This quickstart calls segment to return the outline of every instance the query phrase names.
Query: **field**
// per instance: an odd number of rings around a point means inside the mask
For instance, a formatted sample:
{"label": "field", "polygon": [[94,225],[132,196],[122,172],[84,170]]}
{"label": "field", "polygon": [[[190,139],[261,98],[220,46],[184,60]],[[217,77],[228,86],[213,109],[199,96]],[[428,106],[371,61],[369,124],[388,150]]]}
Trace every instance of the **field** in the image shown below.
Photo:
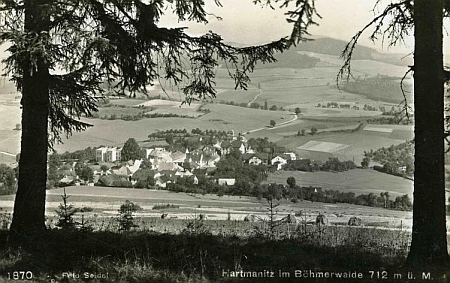
{"label": "field", "polygon": [[[372,60],[352,60],[352,68],[355,77],[359,75],[366,76],[364,75],[375,76],[381,74],[394,77],[403,77],[403,76],[407,70],[407,66],[398,66],[386,63],[376,61]],[[329,66],[335,66],[334,68],[330,68],[337,71],[343,64],[343,60],[338,56],[324,54],[312,53],[314,52],[299,51],[299,54],[303,54],[319,58],[321,61],[329,64]]]}
{"label": "field", "polygon": [[[75,133],[68,140],[63,139],[64,144],[55,146],[58,151],[74,150],[103,145],[122,145],[128,138],[133,137],[142,142],[147,139],[148,134],[157,130],[180,129],[185,128],[189,130],[196,128],[205,129],[232,130],[236,133],[252,132],[246,137],[269,137],[271,141],[279,141],[282,146],[296,149],[311,140],[326,142],[331,141],[342,144],[349,144],[351,151],[341,155],[342,158],[358,158],[363,150],[369,150],[379,145],[386,146],[408,139],[412,136],[410,129],[393,130],[389,137],[383,132],[366,132],[368,137],[349,135],[341,133],[320,134],[318,139],[309,137],[296,138],[292,136],[303,129],[308,132],[312,127],[318,128],[319,132],[351,129],[368,117],[380,115],[380,111],[369,111],[334,108],[316,108],[318,103],[325,104],[331,102],[362,107],[365,103],[375,107],[382,106],[391,107],[391,105],[383,102],[371,100],[361,95],[346,93],[338,90],[335,85],[335,77],[341,60],[333,55],[309,54],[322,60],[316,67],[304,69],[280,68],[257,69],[250,75],[251,79],[247,91],[235,90],[235,84],[224,68],[217,68],[217,98],[197,102],[191,105],[179,105],[184,98],[180,88],[173,87],[163,80],[148,88],[148,95],[139,94],[137,99],[124,98],[120,99],[110,99],[110,103],[121,107],[103,107],[98,114],[102,117],[114,114],[119,118],[123,115],[137,115],[145,109],[133,108],[138,105],[148,105],[152,110],[145,113],[172,114],[191,118],[150,118],[133,121],[87,119],[86,121],[95,126],[81,133]],[[17,98],[2,95],[0,116],[0,151],[15,154],[19,151],[20,131],[14,131],[15,124],[20,123],[20,112]],[[406,68],[373,61],[355,60],[353,67],[359,76],[383,74],[398,76]],[[262,105],[281,107],[290,111],[269,111],[222,104],[218,101],[239,104],[254,101]],[[289,112],[297,107],[303,112],[297,121]],[[293,121],[282,126],[273,128],[268,127],[271,119],[278,125],[287,121]],[[9,84],[2,89],[6,92],[11,89]],[[2,159],[10,159],[10,156],[1,155]],[[159,97],[171,100],[149,99]],[[374,145],[370,147],[371,140],[375,140]]]}
{"label": "field", "polygon": [[353,169],[348,171],[336,173],[319,171],[313,172],[291,171],[278,171],[272,174],[270,174],[266,182],[269,183],[273,182],[286,184],[287,178],[293,176],[296,180],[296,184],[300,186],[317,186],[323,189],[337,190],[345,192],[353,192],[357,195],[362,194],[374,193],[378,196],[382,192],[388,191],[393,196],[398,196],[407,194],[412,198],[413,185],[412,181],[404,178],[386,174],[370,169]]}
{"label": "field", "polygon": [[[390,125],[365,125],[371,129],[378,128],[377,131],[362,130],[354,132],[347,132],[351,129],[355,129],[358,125],[354,123],[352,127],[345,127],[341,126],[322,130],[318,127],[319,131],[316,135],[295,136],[296,132],[294,126],[290,127],[292,131],[283,133],[277,133],[280,135],[291,134],[277,139],[278,144],[294,151],[302,158],[307,158],[324,161],[333,156],[340,158],[342,160],[352,160],[358,165],[362,160],[364,152],[383,147],[388,147],[392,145],[397,145],[413,138],[412,126]],[[329,143],[337,144],[341,145],[341,149],[330,151],[326,149],[322,150],[319,148],[308,148],[314,144],[318,146],[325,145]],[[313,122],[309,121],[308,128],[299,123],[297,127],[297,131],[304,128],[308,134],[311,126],[315,126]],[[325,127],[330,126],[319,122],[318,125]],[[278,131],[284,130],[279,128]]]}
{"label": "field", "polygon": [[201,105],[201,104],[197,103],[185,104],[179,101],[175,101],[156,99],[146,101],[139,104],[136,106],[141,106],[154,108],[155,109],[149,112],[146,112],[146,114],[151,114],[155,113],[162,114],[172,114],[181,116],[196,117],[203,115],[202,113],[198,111]]}
{"label": "field", "polygon": [[205,129],[212,129],[228,131],[233,130],[237,133],[244,132],[258,128],[262,128],[269,127],[269,122],[273,119],[278,123],[291,118],[292,115],[286,111],[267,111],[213,103],[205,105],[202,109],[208,109],[212,112],[194,119],[173,117],[169,118],[146,118],[136,121],[109,120],[93,119],[86,119],[86,122],[95,126],[81,133],[77,133],[68,139],[63,139],[64,144],[57,145],[56,148],[59,152],[69,151],[102,145],[122,145],[128,138],[133,137],[138,141],[143,141],[147,140],[150,133],[158,130],[181,129],[185,128],[189,131],[196,128]]}
{"label": "field", "polygon": [[146,112],[145,110],[133,107],[116,107],[112,106],[114,107],[99,107],[99,111],[95,113],[101,118],[108,119],[113,115],[115,115],[115,119],[119,119],[123,116],[128,116],[126,115],[135,116],[145,113]]}
{"label": "field", "polygon": [[[93,208],[92,212],[83,213],[86,220],[97,221],[96,218],[117,216],[120,205],[126,200],[133,201],[144,209],[136,213],[136,217],[145,222],[155,222],[154,218],[160,219],[161,213],[167,213],[169,219],[187,220],[193,219],[200,214],[205,214],[208,221],[220,221],[228,219],[242,221],[246,215],[253,214],[267,219],[267,205],[265,201],[250,197],[225,196],[221,197],[214,195],[196,195],[181,193],[177,193],[161,190],[150,190],[76,186],[78,187],[67,187],[66,192],[69,196],[69,202],[79,208],[86,207]],[[396,211],[370,207],[347,204],[327,204],[304,201],[295,204],[283,199],[277,209],[276,220],[288,214],[302,211],[309,221],[313,221],[319,212],[326,215],[330,224],[345,225],[350,217],[359,216],[367,227],[374,223],[384,222],[385,227],[397,227],[401,222],[404,228],[411,227],[411,212]],[[336,182],[343,181],[350,191],[356,190],[359,184],[363,184],[365,176],[370,181],[376,182],[382,179],[378,176],[356,172],[351,172],[347,174],[336,174]],[[61,202],[62,189],[47,190],[47,198],[46,213],[52,220],[55,216],[54,211]],[[0,196],[0,207],[11,212],[14,196]],[[331,174],[320,175],[325,181],[323,188],[327,188],[326,181],[331,188],[345,191],[343,187],[336,188]],[[407,182],[389,180],[388,185],[403,185],[395,189],[400,194],[406,191]],[[358,192],[372,192],[377,193],[383,189],[393,191],[393,188],[378,187],[374,186]],[[158,204],[168,204],[177,205],[180,207],[160,210],[151,209]],[[288,175],[281,175],[270,176],[269,181],[279,181],[284,183]],[[184,222],[177,222],[180,226],[164,222],[176,231]],[[295,175],[298,184],[303,185],[300,175]],[[353,178],[359,179],[352,182]],[[310,174],[320,174],[320,172]]]}

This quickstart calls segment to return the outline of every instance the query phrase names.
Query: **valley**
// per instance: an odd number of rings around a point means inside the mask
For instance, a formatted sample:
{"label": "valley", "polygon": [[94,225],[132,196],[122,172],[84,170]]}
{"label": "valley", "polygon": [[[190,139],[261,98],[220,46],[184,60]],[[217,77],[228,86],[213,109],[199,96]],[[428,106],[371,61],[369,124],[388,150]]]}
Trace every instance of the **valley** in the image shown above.
{"label": "valley", "polygon": [[[164,140],[149,140],[148,135],[160,131],[185,129],[189,132],[194,129],[230,131],[247,139],[266,138],[298,156],[298,158],[324,162],[331,157],[353,161],[358,166],[364,158],[364,151],[400,144],[412,139],[414,127],[410,125],[385,125],[368,123],[369,119],[384,117],[382,109],[394,109],[403,98],[400,91],[387,102],[375,87],[372,93],[361,94],[346,92],[336,86],[336,75],[342,63],[339,57],[332,54],[314,53],[310,51],[295,50],[279,56],[286,56],[273,66],[256,67],[247,90],[236,90],[233,80],[229,78],[227,70],[219,66],[216,73],[217,97],[195,102],[190,105],[183,104],[183,93],[163,81],[149,87],[148,95],[140,94],[136,98],[113,96],[109,97],[108,107],[102,105],[93,118],[82,117],[83,121],[94,125],[83,132],[75,134],[54,147],[60,153],[84,149],[88,147],[111,146],[123,146],[127,138],[134,137],[142,147],[168,146]],[[412,181],[372,171],[354,169],[348,172],[333,173],[325,172],[306,173],[302,172],[278,171],[269,174],[267,182],[285,183],[288,176],[295,176],[299,184],[353,192],[357,194],[373,192],[378,195],[384,191],[389,191],[393,196],[407,194],[412,196]],[[11,92],[11,87],[7,81],[0,97],[0,162],[10,164],[15,163],[15,155],[19,153],[20,129],[15,128],[20,121],[19,94]],[[377,61],[373,58],[363,57],[352,62],[355,79],[363,81],[373,77],[382,85],[383,80],[395,78],[398,82],[408,68],[403,65]],[[282,208],[285,213],[305,208],[318,211],[328,206],[321,203],[310,203],[305,201],[299,204],[287,204]],[[364,207],[364,216],[375,216],[381,213],[392,213],[405,220],[410,218],[410,213],[399,213],[377,208]],[[115,201],[108,188],[100,195],[84,195],[89,198],[94,196],[93,203],[107,198],[108,208],[102,206],[101,211],[111,210]],[[296,68],[286,63],[297,56],[307,56],[297,59],[316,58],[307,61],[307,65]],[[48,208],[54,208],[58,201],[60,189],[49,191]],[[127,190],[124,198],[139,199],[140,190]],[[357,215],[360,208],[354,205],[345,205],[345,213]],[[215,208],[208,212],[215,211],[229,201],[223,202],[224,197],[216,199]],[[261,213],[265,202],[248,200]],[[237,210],[232,213],[237,220],[251,212]],[[78,204],[83,195],[77,196],[77,188],[73,188],[73,201]],[[155,192],[175,201],[180,195]],[[225,208],[215,216],[221,219],[226,215]],[[184,209],[185,216],[196,210]],[[343,204],[336,204],[336,209],[341,209]],[[311,128],[317,128],[313,134]],[[406,84],[412,83],[408,78]],[[156,199],[149,202],[156,203]]]}

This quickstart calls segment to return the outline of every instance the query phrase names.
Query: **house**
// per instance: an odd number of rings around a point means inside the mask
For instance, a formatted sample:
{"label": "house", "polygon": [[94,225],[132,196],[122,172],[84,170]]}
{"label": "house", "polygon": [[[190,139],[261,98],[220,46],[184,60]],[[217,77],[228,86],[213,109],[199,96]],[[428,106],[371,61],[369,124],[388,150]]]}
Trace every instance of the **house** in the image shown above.
{"label": "house", "polygon": [[188,161],[185,161],[182,166],[182,167],[185,171],[189,171],[191,172],[195,169],[200,167],[197,163]]}
{"label": "house", "polygon": [[269,154],[267,153],[258,153],[254,156],[261,160],[262,165],[263,164],[266,164],[267,165],[269,161]]}
{"label": "house", "polygon": [[196,176],[207,176],[208,174],[208,173],[207,169],[203,169],[197,168],[199,169],[195,169],[191,172]]}
{"label": "house", "polygon": [[110,148],[109,147],[106,153],[106,160],[104,161],[109,162],[120,161],[121,159],[121,154],[122,148],[114,147]]}
{"label": "house", "polygon": [[142,161],[143,160],[135,160],[130,162],[128,162],[127,167],[129,170],[131,174],[133,174],[140,168]]}
{"label": "house", "polygon": [[287,159],[281,156],[281,155],[277,155],[271,159],[271,165],[276,166],[276,170],[280,170],[284,164],[285,165],[287,163]]}
{"label": "house", "polygon": [[206,167],[216,167],[216,163],[220,161],[220,156],[216,153],[215,153],[211,155],[206,155],[204,158],[204,162]]}
{"label": "house", "polygon": [[116,175],[120,177],[124,177],[127,178],[131,176],[132,174],[132,173],[129,168],[125,165],[124,165],[117,169],[112,169],[113,173],[113,175]]}
{"label": "house", "polygon": [[248,161],[248,164],[253,165],[258,165],[263,164],[263,160],[262,159],[255,155],[253,155],[252,158],[251,157]]}
{"label": "house", "polygon": [[155,185],[160,187],[165,188],[167,187],[167,184],[172,183],[176,183],[176,181],[178,177],[174,175],[163,175],[155,179]]}
{"label": "house", "polygon": [[157,148],[149,148],[145,149],[146,153],[145,152],[146,158],[147,159],[151,161],[151,162],[158,161],[164,161],[162,162],[172,161],[172,157],[170,156],[170,152],[167,152],[164,148],[160,148],[156,147]]}
{"label": "house", "polygon": [[246,151],[246,153],[253,154],[256,152],[251,148],[253,147],[249,146],[248,147]]}
{"label": "house", "polygon": [[225,140],[221,142],[220,147],[220,151],[221,155],[225,155],[231,152],[231,142],[227,140]]}
{"label": "house", "polygon": [[62,186],[66,186],[74,183],[75,179],[75,176],[71,175],[64,175],[62,179],[59,180],[59,185]]}
{"label": "house", "polygon": [[106,155],[107,147],[100,147],[96,149],[96,161],[99,162],[105,162],[106,158]]}
{"label": "house", "polygon": [[99,184],[105,186],[113,186],[114,184],[114,182],[123,180],[124,179],[118,176],[119,175],[112,174],[110,175],[101,176],[98,181]]}
{"label": "house", "polygon": [[244,154],[242,154],[242,158],[243,162],[248,164],[250,159],[255,156],[253,155],[255,154],[246,153]]}
{"label": "house", "polygon": [[175,151],[170,154],[172,159],[172,162],[180,166],[182,165],[186,158],[186,153],[183,153],[179,151]]}
{"label": "house", "polygon": [[122,148],[116,147],[101,147],[96,149],[96,161],[99,162],[111,162],[120,161],[121,159],[121,154]]}
{"label": "house", "polygon": [[297,158],[296,159],[296,154],[293,152],[288,152],[284,154],[288,156],[289,156],[289,160],[296,160]]}
{"label": "house", "polygon": [[239,150],[242,154],[246,153],[246,147],[244,142],[236,140],[231,143],[232,148],[235,150]]}
{"label": "house", "polygon": [[236,180],[237,179],[231,178],[219,178],[217,181],[218,184],[220,185],[224,185],[231,186],[235,184]]}
{"label": "house", "polygon": [[177,170],[182,171],[183,169],[183,168],[175,163],[171,162],[162,162],[157,165],[157,171],[162,171],[173,170],[173,171]]}
{"label": "house", "polygon": [[150,178],[154,178],[155,174],[156,173],[152,170],[146,169],[138,169],[131,177],[132,184],[133,182],[137,182],[141,180],[146,181]]}

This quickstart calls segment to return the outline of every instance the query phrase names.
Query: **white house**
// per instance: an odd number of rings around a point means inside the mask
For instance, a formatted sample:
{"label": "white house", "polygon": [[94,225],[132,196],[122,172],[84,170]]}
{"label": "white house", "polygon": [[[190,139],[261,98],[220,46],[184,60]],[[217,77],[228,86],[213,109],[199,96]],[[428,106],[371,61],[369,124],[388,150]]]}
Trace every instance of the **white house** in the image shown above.
{"label": "white house", "polygon": [[248,161],[248,163],[251,165],[259,165],[263,163],[263,161],[258,157],[256,156],[251,157]]}
{"label": "white house", "polygon": [[106,162],[113,162],[119,160],[121,160],[121,154],[122,148],[110,147],[112,148],[108,148],[106,152]]}
{"label": "white house", "polygon": [[277,166],[277,170],[280,170],[284,164],[285,165],[287,163],[287,159],[284,158],[278,155],[276,156],[275,157],[271,159],[271,165],[275,165]]}
{"label": "white house", "polygon": [[284,154],[290,157],[290,160],[296,160],[296,154],[293,152],[289,152]]}
{"label": "white house", "polygon": [[107,147],[101,147],[96,149],[96,161],[99,162],[104,162],[106,158],[106,155]]}
{"label": "white house", "polygon": [[112,162],[117,161],[121,159],[121,152],[122,148],[114,147],[101,147],[96,149],[96,161],[99,162]]}
{"label": "white house", "polygon": [[236,180],[237,179],[231,178],[219,178],[218,180],[218,184],[221,185],[226,185],[231,186],[235,184]]}

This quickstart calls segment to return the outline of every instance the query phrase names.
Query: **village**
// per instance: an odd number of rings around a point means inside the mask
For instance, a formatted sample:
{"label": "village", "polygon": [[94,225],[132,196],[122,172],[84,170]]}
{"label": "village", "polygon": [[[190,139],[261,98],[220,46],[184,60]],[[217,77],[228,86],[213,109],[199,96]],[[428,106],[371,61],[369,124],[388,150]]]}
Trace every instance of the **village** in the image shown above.
{"label": "village", "polygon": [[[240,159],[244,164],[256,166],[264,165],[267,170],[274,171],[279,170],[289,162],[297,161],[307,166],[311,166],[311,159],[299,159],[294,152],[288,152],[265,139],[252,139],[248,140],[242,135],[234,135],[233,131],[212,135],[208,131],[199,133],[193,130],[193,134],[184,133],[184,136],[175,141],[171,133],[169,146],[157,146],[142,148],[131,137],[123,147],[111,146],[101,146],[95,149],[95,158],[82,160],[72,160],[64,162],[63,158],[57,163],[55,187],[76,185],[146,188],[165,189],[170,184],[177,183],[180,179],[187,180],[192,184],[197,185],[200,179],[212,179],[217,185],[232,186],[237,182],[232,173],[226,176],[214,176],[218,162],[230,154],[235,153],[240,155]],[[130,156],[127,144],[132,144],[135,149],[136,155]],[[165,140],[169,140],[166,135]]]}

